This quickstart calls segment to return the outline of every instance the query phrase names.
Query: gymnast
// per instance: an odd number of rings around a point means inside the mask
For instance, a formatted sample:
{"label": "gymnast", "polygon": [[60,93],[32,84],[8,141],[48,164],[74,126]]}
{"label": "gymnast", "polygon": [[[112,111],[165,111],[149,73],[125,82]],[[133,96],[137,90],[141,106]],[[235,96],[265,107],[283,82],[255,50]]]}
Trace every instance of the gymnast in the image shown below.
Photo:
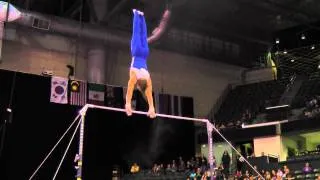
{"label": "gymnast", "polygon": [[145,18],[144,13],[135,9],[133,11],[133,29],[131,43],[131,51],[132,59],[129,74],[128,89],[127,87],[126,102],[125,107],[127,116],[132,116],[132,107],[131,103],[134,87],[136,86],[148,103],[149,109],[147,114],[151,119],[156,117],[155,109],[153,101],[152,88],[152,82],[147,66],[147,58],[149,55],[149,45],[157,41],[161,37],[165,30],[167,26],[171,13],[171,4],[167,2],[167,7],[164,13],[160,22],[159,26],[154,29],[151,36],[147,38],[147,30]]}
{"label": "gymnast", "polygon": [[133,12],[134,16],[133,17],[133,29],[131,43],[131,50],[132,60],[129,74],[128,89],[127,87],[126,102],[125,107],[127,115],[130,116],[132,115],[132,108],[131,104],[132,96],[135,85],[137,86],[137,88],[143,95],[146,99],[148,103],[149,109],[147,115],[151,118],[155,118],[156,116],[153,100],[152,89],[152,83],[150,75],[148,71],[147,64],[147,59],[149,52],[146,22],[145,23],[144,13],[140,11],[134,9]]}

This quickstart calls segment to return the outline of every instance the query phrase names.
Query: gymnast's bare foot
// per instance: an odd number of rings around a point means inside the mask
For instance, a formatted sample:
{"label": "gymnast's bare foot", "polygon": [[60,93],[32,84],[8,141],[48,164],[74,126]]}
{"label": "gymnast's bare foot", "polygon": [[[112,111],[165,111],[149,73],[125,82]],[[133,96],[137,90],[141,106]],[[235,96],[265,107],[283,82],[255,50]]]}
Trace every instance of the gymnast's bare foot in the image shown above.
{"label": "gymnast's bare foot", "polygon": [[126,104],[125,107],[125,109],[127,116],[131,116],[132,114],[132,109],[131,104]]}
{"label": "gymnast's bare foot", "polygon": [[144,15],[144,12],[140,11],[136,9],[131,10],[134,12],[132,13],[137,13],[142,16]]}
{"label": "gymnast's bare foot", "polygon": [[139,15],[140,14],[142,16],[144,16],[144,13],[141,11],[137,11]]}
{"label": "gymnast's bare foot", "polygon": [[155,110],[153,106],[152,108],[149,108],[149,112],[148,110],[147,116],[151,118],[155,118],[156,116]]}

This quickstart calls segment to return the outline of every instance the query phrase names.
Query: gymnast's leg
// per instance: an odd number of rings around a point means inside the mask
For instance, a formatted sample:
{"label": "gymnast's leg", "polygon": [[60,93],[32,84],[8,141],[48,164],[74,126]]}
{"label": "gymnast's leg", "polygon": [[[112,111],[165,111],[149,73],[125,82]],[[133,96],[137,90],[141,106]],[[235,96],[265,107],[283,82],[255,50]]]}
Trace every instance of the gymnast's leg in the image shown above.
{"label": "gymnast's leg", "polygon": [[140,24],[141,19],[138,11],[137,10],[133,10],[133,25],[132,30],[131,47],[131,55],[132,57],[139,56],[142,47],[141,40],[141,22]]}
{"label": "gymnast's leg", "polygon": [[140,19],[141,32],[140,30],[141,35],[140,33],[141,39],[141,45],[144,49],[144,52],[147,57],[149,53],[148,43],[147,40],[148,39],[147,34],[147,27],[144,15],[142,15],[141,14]]}

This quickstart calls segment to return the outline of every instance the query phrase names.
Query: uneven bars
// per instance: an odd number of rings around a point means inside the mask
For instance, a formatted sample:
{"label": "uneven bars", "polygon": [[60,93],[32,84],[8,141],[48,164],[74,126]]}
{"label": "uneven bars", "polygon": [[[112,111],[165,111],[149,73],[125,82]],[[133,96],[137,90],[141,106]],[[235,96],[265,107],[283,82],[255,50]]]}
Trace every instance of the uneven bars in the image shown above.
{"label": "uneven bars", "polygon": [[[162,117],[176,119],[185,120],[201,122],[206,123],[208,122],[208,119],[204,119],[194,118],[178,116],[162,114],[158,114],[157,112],[156,116],[158,117]],[[126,110],[121,108],[108,107],[104,106],[95,105],[91,104],[87,104],[86,107],[89,108],[95,108],[109,110],[115,111],[126,112]],[[133,113],[138,114],[147,115],[147,112],[139,111],[134,111],[136,110],[132,111]]]}

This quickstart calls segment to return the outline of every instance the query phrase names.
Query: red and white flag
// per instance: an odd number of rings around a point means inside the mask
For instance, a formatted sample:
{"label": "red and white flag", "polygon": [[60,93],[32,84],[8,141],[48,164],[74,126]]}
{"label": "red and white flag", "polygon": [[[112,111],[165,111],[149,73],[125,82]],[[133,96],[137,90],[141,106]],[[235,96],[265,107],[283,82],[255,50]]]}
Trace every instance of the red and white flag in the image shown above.
{"label": "red and white flag", "polygon": [[70,95],[69,103],[70,105],[83,106],[87,103],[87,83],[82,81],[71,80],[69,85]]}

